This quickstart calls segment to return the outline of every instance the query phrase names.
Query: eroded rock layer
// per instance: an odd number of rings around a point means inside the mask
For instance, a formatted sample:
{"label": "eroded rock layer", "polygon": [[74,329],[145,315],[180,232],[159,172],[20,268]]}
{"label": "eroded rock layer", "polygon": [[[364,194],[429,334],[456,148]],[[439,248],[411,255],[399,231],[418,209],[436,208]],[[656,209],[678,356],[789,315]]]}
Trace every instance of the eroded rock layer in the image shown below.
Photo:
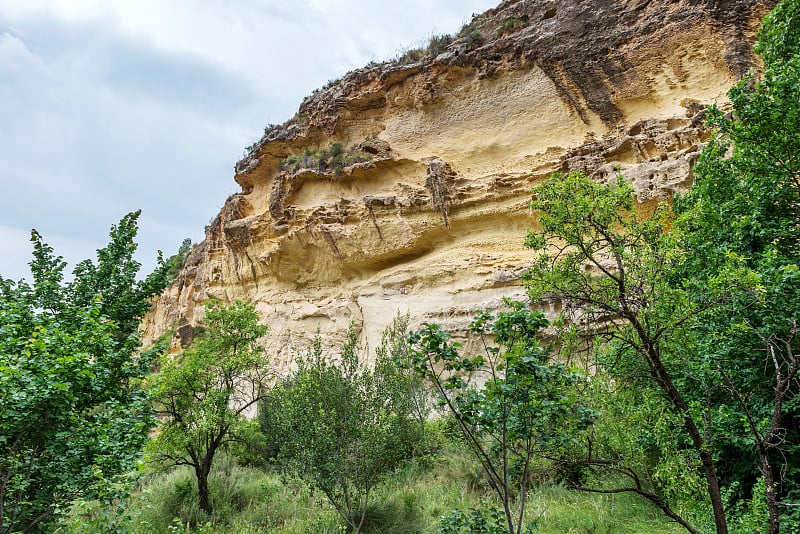
{"label": "eroded rock layer", "polygon": [[475,18],[452,42],[438,42],[412,56],[414,62],[373,65],[350,73],[337,83],[306,98],[293,120],[270,128],[235,170],[242,192],[229,198],[176,280],[144,321],[145,340],[152,340],[181,324],[173,343],[186,338],[209,298],[252,300],[271,329],[265,341],[279,370],[290,366],[297,350],[317,332],[340,340],[350,324],[360,331],[365,348],[373,349],[396,312],[410,312],[414,324],[432,320],[463,333],[475,308],[498,308],[503,296],[524,296],[518,280],[533,256],[521,244],[533,221],[528,208],[531,186],[556,171],[579,170],[605,181],[620,173],[634,183],[640,202],[666,199],[692,181],[692,166],[709,134],[703,125],[703,109],[714,101],[722,102],[727,88],[755,63],[750,51],[759,22],[774,2],[769,0],[690,1],[642,0],[510,0]]}

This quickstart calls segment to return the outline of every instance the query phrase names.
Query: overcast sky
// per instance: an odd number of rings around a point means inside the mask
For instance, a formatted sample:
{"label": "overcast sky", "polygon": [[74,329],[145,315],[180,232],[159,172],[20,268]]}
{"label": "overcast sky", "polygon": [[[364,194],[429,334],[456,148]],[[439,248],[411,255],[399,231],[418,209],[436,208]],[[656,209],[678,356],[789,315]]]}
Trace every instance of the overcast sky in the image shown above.
{"label": "overcast sky", "polygon": [[200,242],[204,227],[214,217],[228,195],[240,191],[233,179],[233,167],[245,147],[260,137],[266,123],[280,123],[293,115],[304,97],[330,80],[369,62],[389,59],[405,48],[423,45],[432,34],[454,33],[475,14],[494,6],[497,0],[0,0],[0,276],[15,279],[29,277],[27,264],[31,257],[30,230],[34,227],[72,266],[107,243],[109,227],[130,211],[141,209],[138,260],[151,270],[158,248],[172,255],[186,236]]}

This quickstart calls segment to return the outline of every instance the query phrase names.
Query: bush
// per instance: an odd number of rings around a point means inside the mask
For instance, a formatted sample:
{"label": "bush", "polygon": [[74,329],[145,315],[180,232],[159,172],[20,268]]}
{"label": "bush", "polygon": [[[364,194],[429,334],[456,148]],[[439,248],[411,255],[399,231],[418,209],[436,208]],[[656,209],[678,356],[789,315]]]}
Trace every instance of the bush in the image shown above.
{"label": "bush", "polygon": [[452,35],[446,34],[441,35],[433,35],[430,40],[427,47],[427,53],[432,56],[437,56],[445,51],[446,51],[447,47],[452,43],[453,39]]}
{"label": "bush", "polygon": [[475,30],[468,34],[467,40],[467,44],[470,49],[476,48],[483,44],[486,39],[480,31]]}
{"label": "bush", "polygon": [[[442,534],[507,534],[508,532],[503,512],[495,508],[486,508],[482,509],[472,509],[466,512],[457,509],[452,511],[449,515],[442,517],[440,526],[438,532]],[[524,532],[527,534],[531,530],[527,528]]]}
{"label": "bush", "polygon": [[306,357],[300,360],[298,371],[271,392],[266,405],[269,411],[261,410],[259,416],[264,430],[274,432],[281,442],[279,457],[287,471],[304,480],[311,488],[321,491],[355,533],[361,531],[370,510],[369,497],[373,488],[413,455],[413,444],[419,441],[420,434],[418,424],[408,411],[407,404],[400,397],[403,392],[403,382],[385,357],[377,360],[374,371],[363,367],[357,355],[357,336],[351,328],[337,364],[322,356],[321,340],[317,336]]}
{"label": "bush", "polygon": [[324,150],[307,148],[300,154],[291,155],[278,162],[277,170],[294,173],[306,169],[312,169],[321,174],[330,173],[338,177],[346,167],[354,164],[371,160],[373,156],[357,147],[346,149],[341,143],[334,143]]}
{"label": "bush", "polygon": [[506,34],[513,33],[521,29],[526,26],[527,22],[523,19],[518,17],[510,17],[505,19],[503,23],[499,29],[498,27],[497,33],[498,37]]}
{"label": "bush", "polygon": [[421,48],[413,48],[404,51],[398,58],[396,61],[398,64],[402,64],[413,63],[423,58],[426,52]]}

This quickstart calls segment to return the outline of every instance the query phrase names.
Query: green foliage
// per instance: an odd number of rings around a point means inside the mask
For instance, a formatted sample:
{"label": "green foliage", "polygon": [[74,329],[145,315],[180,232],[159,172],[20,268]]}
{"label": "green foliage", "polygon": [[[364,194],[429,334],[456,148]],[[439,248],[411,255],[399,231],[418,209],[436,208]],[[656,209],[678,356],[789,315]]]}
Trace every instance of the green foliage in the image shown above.
{"label": "green foliage", "polygon": [[[345,530],[337,513],[321,494],[310,492],[302,481],[268,471],[238,465],[231,456],[221,453],[215,462],[209,478],[209,487],[216,503],[213,514],[208,516],[198,509],[196,479],[191,469],[181,466],[166,472],[148,472],[141,476],[131,497],[108,506],[100,501],[85,502],[73,508],[57,530],[62,534],[79,534],[99,532],[156,534],[212,532],[216,534],[341,534]],[[373,491],[362,532],[370,534],[432,534],[440,530],[442,515],[450,515],[451,510],[485,510],[496,505],[483,489],[464,490],[471,478],[464,469],[474,463],[468,452],[451,443],[432,463],[413,461],[402,466]],[[677,533],[678,529],[653,508],[626,495],[583,494],[547,482],[532,488],[526,521],[536,526],[536,533],[592,532],[612,534],[656,534]]]}
{"label": "green foliage", "polygon": [[186,260],[191,252],[193,245],[191,238],[185,238],[182,242],[176,254],[167,259],[166,263],[169,267],[166,275],[172,280],[174,280],[180,272],[185,264]]}
{"label": "green foliage", "polygon": [[402,65],[403,64],[413,63],[418,61],[425,57],[425,50],[421,48],[410,48],[401,51],[398,56],[395,62]]}
{"label": "green foliage", "polygon": [[340,175],[345,167],[361,162],[370,161],[373,156],[357,147],[346,149],[339,143],[334,143],[327,148],[321,150],[306,148],[303,153],[286,157],[278,163],[277,170],[294,173],[304,169],[310,169],[320,173],[331,173],[336,176]]}
{"label": "green foliage", "polygon": [[800,431],[797,427],[799,347],[797,306],[800,277],[797,258],[800,253],[800,102],[797,97],[800,92],[800,1],[782,1],[764,22],[756,49],[764,59],[763,73],[747,77],[729,91],[734,113],[727,115],[712,106],[708,120],[719,132],[706,147],[695,169],[695,184],[688,194],[677,196],[673,208],[678,217],[671,222],[663,209],[650,222],[637,217],[630,190],[623,184],[604,187],[570,176],[537,188],[533,207],[540,212],[541,229],[529,235],[528,245],[544,254],[527,276],[533,298],[555,297],[563,300],[569,313],[579,310],[586,322],[604,325],[597,334],[606,357],[600,361],[619,380],[636,387],[659,386],[672,406],[673,418],[683,419],[684,439],[670,439],[664,431],[652,436],[652,482],[670,501],[692,500],[698,484],[674,485],[675,478],[692,474],[696,460],[684,455],[690,443],[701,460],[718,532],[727,532],[719,485],[723,485],[734,525],[778,531],[781,525],[793,529],[797,507],[791,506],[800,495],[795,476],[799,471]]}
{"label": "green foliage", "polygon": [[199,509],[197,497],[197,480],[192,470],[186,467],[179,467],[167,473],[150,476],[145,491],[134,505],[130,515],[134,518],[131,530],[141,532],[149,527],[152,532],[166,532],[174,522],[183,525],[212,525],[213,532],[247,526],[247,531],[263,532],[274,525],[275,512],[271,510],[272,500],[280,485],[272,476],[253,469],[238,466],[232,457],[221,453],[209,476],[209,489],[216,504],[213,514],[209,516]]}
{"label": "green foliage", "polygon": [[447,51],[448,47],[455,40],[450,34],[443,34],[441,35],[432,35],[425,47],[416,47],[400,50],[395,58],[390,62],[394,64],[403,65],[417,62],[426,58],[433,58]]}
{"label": "green foliage", "polygon": [[[474,508],[465,512],[457,509],[453,510],[450,514],[442,517],[440,526],[438,532],[442,534],[503,534],[507,532],[507,527],[505,523],[505,518],[502,510],[493,508],[487,509]],[[533,531],[528,527],[524,532],[527,534]]]}
{"label": "green foliage", "polygon": [[[304,124],[308,123],[309,119],[309,115],[307,112],[303,112],[297,111],[291,120],[299,124]],[[330,86],[335,85],[339,80],[329,81]]]}
{"label": "green foliage", "polygon": [[481,15],[473,13],[470,22],[463,25],[459,31],[456,37],[463,37],[467,36],[478,29],[478,28],[484,21],[484,17]]}
{"label": "green foliage", "polygon": [[[524,277],[532,301],[556,299],[562,303],[564,315],[574,324],[586,324],[586,335],[596,338],[595,352],[605,355],[600,361],[612,376],[634,387],[647,388],[659,393],[683,428],[683,446],[693,448],[706,478],[708,493],[718,531],[726,532],[725,514],[713,458],[701,429],[705,414],[705,402],[692,402],[690,387],[686,385],[692,374],[695,353],[686,326],[714,301],[693,301],[685,287],[674,283],[671,274],[682,265],[685,254],[667,231],[671,223],[668,209],[660,205],[650,217],[637,213],[632,187],[621,178],[607,185],[599,184],[578,173],[565,176],[555,175],[535,189],[531,205],[537,215],[539,228],[528,233],[526,245],[539,253],[538,258]],[[683,521],[661,497],[645,490],[633,476],[637,493],[651,500],[677,521]]]}
{"label": "green foliage", "polygon": [[193,468],[197,477],[200,507],[207,515],[213,513],[208,486],[208,477],[217,451],[233,442],[239,442],[251,433],[244,413],[259,400],[267,361],[263,348],[257,341],[267,333],[267,325],[258,325],[258,316],[253,305],[238,301],[227,306],[215,301],[206,304],[205,331],[189,349],[179,356],[163,355],[160,373],[153,376],[150,387],[153,397],[158,400],[157,411],[162,421],[158,435],[151,445],[152,457],[169,465],[186,465]]}
{"label": "green foliage", "polygon": [[376,349],[375,373],[380,379],[382,388],[387,394],[388,399],[394,404],[393,409],[399,413],[408,414],[416,419],[419,425],[420,431],[424,433],[433,407],[431,395],[423,380],[411,370],[404,367],[401,363],[407,360],[410,348],[408,327],[410,318],[408,314],[402,315],[398,313],[389,326],[382,332],[381,343]]}
{"label": "green foliage", "polygon": [[560,479],[566,487],[586,491],[618,491],[624,489],[641,497],[645,492],[664,500],[676,514],[699,527],[705,522],[709,505],[706,486],[696,453],[686,441],[680,416],[675,414],[658,389],[649,384],[614,377],[604,370],[613,366],[601,358],[599,367],[583,392],[585,403],[591,405],[598,413],[593,425],[581,438],[581,444],[570,451],[562,458],[563,466]]}
{"label": "green foliage", "polygon": [[[511,310],[498,313],[496,317],[486,312],[478,313],[470,326],[470,331],[480,338],[485,349],[483,354],[470,357],[459,354],[458,345],[449,341],[449,334],[433,324],[426,324],[422,330],[412,333],[410,340],[412,347],[407,365],[431,382],[441,396],[442,404],[454,416],[460,427],[466,443],[487,474],[490,485],[502,503],[507,533],[521,533],[532,462],[542,454],[554,454],[561,448],[572,444],[577,432],[591,422],[593,412],[578,403],[573,388],[583,377],[550,359],[548,351],[539,344],[536,335],[548,323],[541,313],[529,311],[520,302],[507,302]],[[478,388],[468,385],[475,382],[484,384]],[[490,345],[490,337],[498,345]]]}
{"label": "green foliage", "polygon": [[309,486],[322,492],[353,531],[360,532],[367,516],[370,495],[377,484],[413,454],[414,443],[419,439],[419,423],[411,416],[409,402],[399,397],[407,386],[387,359],[388,353],[378,359],[374,371],[364,368],[358,359],[356,333],[351,329],[341,351],[339,364],[334,363],[323,357],[321,340],[317,338],[306,356],[300,360],[298,371],[273,390],[260,411],[262,427],[272,438],[281,440],[279,456],[285,468],[306,482]]}
{"label": "green foliage", "polygon": [[729,90],[734,112],[729,117],[714,106],[709,113],[709,122],[719,133],[705,149],[695,169],[695,184],[691,191],[675,200],[680,245],[687,253],[681,270],[676,272],[674,283],[688,287],[694,300],[717,301],[691,324],[692,339],[705,364],[697,374],[695,397],[712,397],[714,406],[712,413],[724,480],[736,488],[734,499],[748,500],[759,482],[767,485],[764,495],[769,513],[770,532],[777,532],[780,522],[790,526],[797,518],[797,507],[778,505],[778,501],[796,503],[800,494],[795,475],[800,469],[800,439],[797,371],[800,364],[797,303],[800,296],[800,271],[797,259],[800,254],[800,124],[800,1],[782,1],[764,21],[756,48],[765,62],[760,76],[751,75]]}
{"label": "green foliage", "polygon": [[[758,41],[755,46],[755,51],[762,56],[765,65],[764,88],[773,85],[768,79],[797,61],[800,44],[800,20],[797,16],[798,12],[798,2],[794,0],[782,0],[765,19],[758,35]],[[765,74],[770,71],[769,77]]]}
{"label": "green foliage", "polygon": [[91,500],[79,499],[73,502],[71,508],[60,518],[57,532],[65,531],[77,534],[93,534],[97,533],[112,534],[126,534],[134,531],[132,524],[135,515],[132,504],[136,499],[131,495],[130,489],[137,480],[140,473],[131,472],[126,477],[121,477],[106,491],[101,492]]}
{"label": "green foliage", "polygon": [[472,49],[481,46],[485,42],[485,38],[481,32],[477,30],[474,30],[467,35],[466,41],[468,48]]}
{"label": "green foliage", "polygon": [[473,14],[470,22],[466,24],[462,27],[456,37],[464,39],[468,49],[476,48],[485,42],[485,38],[478,28],[484,21],[483,16],[479,15]]}
{"label": "green foliage", "polygon": [[[727,489],[726,493],[730,503],[730,507],[732,511],[732,519],[731,523],[735,531],[742,532],[766,532],[769,524],[769,516],[766,504],[766,490],[763,478],[759,480],[752,488],[752,496],[748,499],[743,499],[738,496],[741,484],[737,481],[733,482]],[[783,527],[785,532],[795,532],[792,528]]]}
{"label": "green foliage", "polygon": [[501,36],[518,31],[527,25],[527,20],[517,17],[509,17],[504,20],[503,23],[497,31],[497,35]]}
{"label": "green foliage", "polygon": [[435,57],[446,51],[448,47],[453,41],[453,37],[448,34],[443,34],[441,35],[432,35],[427,45],[426,52],[431,56]]}
{"label": "green foliage", "polygon": [[97,251],[97,263],[87,259],[76,266],[73,281],[64,282],[65,262],[33,231],[34,258],[30,264],[34,284],[0,279],[0,533],[32,530],[77,498],[90,499],[111,491],[115,477],[133,468],[153,421],[139,383],[147,373],[155,351],[139,352],[138,321],[150,306],[150,298],[161,291],[168,282],[167,266],[160,258],[157,270],[140,281],[136,279],[140,264],[133,259],[139,211],[125,216],[117,226],[111,226],[109,245]]}
{"label": "green foliage", "polygon": [[325,90],[335,86],[339,84],[342,80],[342,78],[333,78],[335,79],[330,79],[323,85],[322,90]]}
{"label": "green foliage", "polygon": [[255,141],[243,149],[243,156],[244,158],[248,158],[254,154],[258,149],[260,146],[260,141]]}

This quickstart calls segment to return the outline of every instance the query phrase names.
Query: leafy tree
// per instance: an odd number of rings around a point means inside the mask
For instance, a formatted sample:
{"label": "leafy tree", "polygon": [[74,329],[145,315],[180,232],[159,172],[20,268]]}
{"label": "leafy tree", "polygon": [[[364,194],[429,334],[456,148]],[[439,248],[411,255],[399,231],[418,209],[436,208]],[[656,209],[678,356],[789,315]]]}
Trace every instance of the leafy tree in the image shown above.
{"label": "leafy tree", "polygon": [[686,398],[687,367],[695,354],[683,344],[687,323],[717,301],[713,300],[692,301],[684,288],[672,284],[670,274],[681,259],[680,250],[675,248],[667,233],[670,221],[669,214],[662,205],[651,217],[637,212],[632,187],[620,177],[615,183],[601,185],[578,173],[565,176],[555,175],[534,190],[534,199],[531,204],[537,216],[539,228],[528,233],[526,245],[540,254],[525,276],[525,282],[531,299],[536,302],[548,299],[560,300],[566,315],[575,323],[593,325],[598,339],[612,356],[607,361],[612,371],[639,379],[646,377],[644,384],[657,386],[675,414],[680,417],[685,434],[696,453],[705,477],[717,533],[727,533],[727,523],[719,481],[712,451],[703,424],[703,415]]}
{"label": "leafy tree", "polygon": [[[375,373],[382,383],[382,387],[388,394],[388,398],[398,406],[394,407],[398,413],[408,414],[415,418],[419,425],[419,429],[424,433],[427,421],[433,409],[432,396],[424,381],[412,370],[405,367],[402,363],[407,361],[411,348],[409,344],[409,314],[402,315],[398,313],[389,326],[382,332],[381,343],[376,349]],[[416,445],[425,445],[425,439]]]}
{"label": "leafy tree", "polygon": [[[435,324],[425,324],[422,330],[412,333],[408,365],[432,383],[446,409],[455,417],[466,443],[485,471],[491,486],[500,499],[506,533],[517,534],[523,533],[523,521],[532,463],[546,454],[554,454],[561,448],[571,444],[579,430],[590,423],[594,412],[578,403],[573,387],[582,377],[549,357],[549,353],[536,339],[537,334],[548,324],[542,313],[528,310],[520,302],[509,302],[510,310],[498,313],[496,317],[486,312],[479,313],[470,325],[470,331],[479,337],[484,347],[484,353],[471,357],[459,355],[458,344],[449,341],[450,335]],[[496,520],[495,514],[475,512],[469,516],[457,513],[448,520],[451,527],[465,526],[470,522]]]}
{"label": "leafy tree", "polygon": [[173,465],[186,465],[192,467],[198,482],[199,508],[210,515],[213,509],[208,486],[208,479],[216,453],[228,444],[244,439],[249,432],[249,424],[245,414],[260,398],[267,361],[263,348],[257,341],[267,333],[267,326],[258,324],[258,316],[253,305],[238,301],[227,306],[215,301],[206,304],[205,333],[197,338],[192,346],[179,356],[163,355],[161,373],[154,375],[151,385],[161,423],[158,435],[151,445],[154,458]]}
{"label": "leafy tree", "polygon": [[358,534],[364,525],[370,496],[376,484],[412,455],[414,444],[419,438],[419,425],[409,412],[409,402],[399,397],[405,388],[399,387],[391,362],[379,357],[374,370],[367,369],[359,362],[356,333],[351,329],[342,350],[339,363],[334,363],[323,356],[321,339],[317,337],[306,356],[300,360],[298,370],[270,393],[261,411],[262,427],[269,436],[279,436],[281,441],[279,455],[285,468],[305,481],[310,487],[322,491],[346,523]]}
{"label": "leafy tree", "polygon": [[[764,21],[756,48],[765,63],[760,76],[752,74],[729,90],[734,112],[728,116],[714,106],[708,118],[719,134],[708,144],[696,166],[693,190],[675,201],[682,247],[687,255],[675,282],[688,286],[695,301],[717,299],[719,303],[697,318],[692,326],[695,341],[707,363],[705,375],[699,374],[704,390],[695,395],[713,395],[720,456],[729,468],[725,477],[749,491],[763,476],[770,533],[778,533],[782,515],[787,518],[794,509],[787,502],[800,498],[800,487],[796,482],[800,473],[800,415],[798,371],[800,364],[800,338],[798,334],[800,281],[800,103],[800,0],[783,0]],[[793,528],[800,528],[800,518],[794,518]]]}
{"label": "leafy tree", "polygon": [[185,238],[182,242],[177,252],[166,260],[169,267],[168,274],[172,280],[179,274],[192,250],[193,244],[191,238]]}
{"label": "leafy tree", "polygon": [[147,374],[155,351],[140,352],[136,327],[143,314],[149,309],[150,299],[167,285],[166,266],[162,260],[154,272],[140,281],[136,279],[140,264],[133,259],[139,211],[126,216],[110,230],[110,245],[97,251],[97,261],[86,260],[75,267],[73,281],[64,281],[65,262],[33,231],[34,258],[30,264],[34,284],[0,279],[0,533],[33,531],[76,498],[90,499],[107,490],[114,477],[133,468],[153,422],[140,381]]}
{"label": "leafy tree", "polygon": [[[556,458],[565,484],[570,488],[585,492],[608,494],[633,493],[649,501],[670,518],[694,534],[698,531],[687,518],[697,511],[697,503],[703,503],[706,490],[702,474],[698,468],[694,450],[686,444],[686,437],[681,431],[681,417],[675,414],[663,397],[662,392],[644,379],[628,376],[611,366],[600,357],[590,381],[581,393],[582,402],[596,410],[597,414],[591,427],[579,435],[575,443]],[[612,374],[604,367],[611,367]]]}
{"label": "leafy tree", "polygon": [[[720,481],[745,499],[762,486],[770,533],[778,533],[783,519],[796,528],[793,503],[800,491],[795,482],[800,466],[796,461],[800,447],[797,394],[800,362],[797,306],[800,277],[797,259],[800,252],[800,99],[800,1],[782,1],[764,22],[756,49],[765,61],[761,75],[752,74],[729,91],[734,113],[725,114],[713,106],[708,118],[719,134],[708,144],[695,169],[695,184],[688,194],[677,197],[673,207],[679,218],[670,222],[662,210],[653,221],[637,218],[632,197],[607,209],[603,202],[613,201],[614,187],[628,197],[622,185],[604,188],[568,178],[563,188],[553,183],[538,189],[534,207],[542,211],[542,230],[531,234],[528,245],[546,253],[529,276],[533,296],[564,298],[569,310],[579,311],[596,324],[604,338],[617,347],[614,369],[623,370],[623,353],[638,354],[653,382],[665,393],[676,414],[684,415],[684,427],[702,461],[718,532],[727,530],[719,489]],[[700,434],[698,420],[706,423],[705,435]],[[637,371],[628,358],[628,371]]]}

